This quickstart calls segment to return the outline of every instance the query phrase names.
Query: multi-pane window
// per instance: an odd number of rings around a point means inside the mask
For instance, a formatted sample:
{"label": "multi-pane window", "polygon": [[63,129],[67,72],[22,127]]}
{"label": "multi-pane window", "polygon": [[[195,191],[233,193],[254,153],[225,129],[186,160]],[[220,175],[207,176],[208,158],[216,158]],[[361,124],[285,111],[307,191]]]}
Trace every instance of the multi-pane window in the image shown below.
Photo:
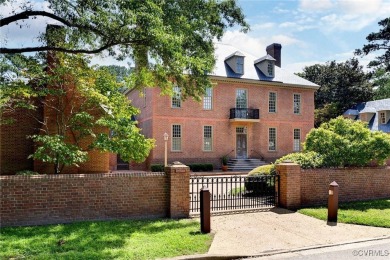
{"label": "multi-pane window", "polygon": [[181,92],[179,87],[177,86],[176,85],[173,89],[172,104],[171,103],[173,109],[174,108],[180,108],[181,106]]}
{"label": "multi-pane window", "polygon": [[236,108],[247,108],[247,91],[244,89],[237,89],[236,92]]}
{"label": "multi-pane window", "polygon": [[212,108],[212,95],[213,93],[212,88],[207,88],[205,94],[205,96],[203,98],[203,109],[206,110],[211,110]]}
{"label": "multi-pane window", "polygon": [[206,151],[212,151],[212,126],[204,126],[203,133],[203,150]]}
{"label": "multi-pane window", "polygon": [[273,71],[274,67],[272,62],[268,62],[268,63],[267,67],[268,73],[271,77],[273,75]]}
{"label": "multi-pane window", "polygon": [[380,124],[386,124],[386,116],[385,112],[380,112],[379,115]]}
{"label": "multi-pane window", "polygon": [[294,138],[293,143],[293,151],[300,151],[301,147],[300,148],[301,144],[301,133],[300,129],[294,129],[293,138]]}
{"label": "multi-pane window", "polygon": [[172,151],[181,151],[181,139],[182,135],[181,130],[181,125],[172,125]]}
{"label": "multi-pane window", "polygon": [[269,137],[268,150],[271,151],[276,151],[276,128],[269,128]]}
{"label": "multi-pane window", "polygon": [[236,58],[237,64],[237,73],[242,74],[244,74],[244,57],[238,57]]}
{"label": "multi-pane window", "polygon": [[294,94],[294,98],[293,96],[294,102],[294,114],[300,114],[301,112],[301,95],[299,94]]}
{"label": "multi-pane window", "polygon": [[276,111],[276,104],[277,94],[274,92],[270,92],[269,95],[269,112],[271,113],[275,113]]}

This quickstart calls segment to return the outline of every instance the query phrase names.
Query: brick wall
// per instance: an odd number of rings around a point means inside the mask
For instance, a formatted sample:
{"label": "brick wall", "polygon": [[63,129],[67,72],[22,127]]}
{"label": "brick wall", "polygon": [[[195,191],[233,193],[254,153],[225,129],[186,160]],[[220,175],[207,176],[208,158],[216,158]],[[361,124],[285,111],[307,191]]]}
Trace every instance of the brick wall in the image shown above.
{"label": "brick wall", "polygon": [[[184,166],[182,170],[174,175],[172,182],[166,173],[128,173],[106,174],[43,175],[29,176],[0,176],[0,226],[37,225],[44,224],[65,223],[77,221],[141,218],[171,217],[184,217],[189,215],[189,191],[183,194],[185,188],[189,189],[189,168]],[[173,198],[170,196],[178,196]]]}
{"label": "brick wall", "polygon": [[339,185],[339,202],[343,202],[369,200],[385,198],[390,198],[390,168],[377,167],[367,168],[344,168],[322,169],[310,169],[302,170],[297,164],[291,163],[283,163],[276,166],[280,176],[280,205],[285,208],[294,209],[306,206],[321,205],[327,205],[328,197],[329,184],[334,181]]}

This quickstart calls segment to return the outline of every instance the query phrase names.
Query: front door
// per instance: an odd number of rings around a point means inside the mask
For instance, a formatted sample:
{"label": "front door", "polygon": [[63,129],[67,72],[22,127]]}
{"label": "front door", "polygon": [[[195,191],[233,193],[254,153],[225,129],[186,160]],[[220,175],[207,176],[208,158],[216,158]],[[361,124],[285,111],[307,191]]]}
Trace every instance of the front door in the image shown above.
{"label": "front door", "polygon": [[237,127],[236,130],[236,157],[239,159],[246,159],[247,157],[247,137],[246,128],[244,127]]}

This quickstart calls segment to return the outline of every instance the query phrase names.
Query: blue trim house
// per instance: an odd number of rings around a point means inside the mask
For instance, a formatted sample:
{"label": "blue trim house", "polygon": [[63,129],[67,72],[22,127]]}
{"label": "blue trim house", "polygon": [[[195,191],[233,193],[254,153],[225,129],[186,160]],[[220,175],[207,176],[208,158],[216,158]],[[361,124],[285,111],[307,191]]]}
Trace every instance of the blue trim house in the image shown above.
{"label": "blue trim house", "polygon": [[377,100],[373,101],[365,102],[358,104],[345,112],[344,112],[343,116],[354,120],[359,120],[367,122],[369,127],[371,131],[382,131],[390,134],[390,98],[387,99]]}

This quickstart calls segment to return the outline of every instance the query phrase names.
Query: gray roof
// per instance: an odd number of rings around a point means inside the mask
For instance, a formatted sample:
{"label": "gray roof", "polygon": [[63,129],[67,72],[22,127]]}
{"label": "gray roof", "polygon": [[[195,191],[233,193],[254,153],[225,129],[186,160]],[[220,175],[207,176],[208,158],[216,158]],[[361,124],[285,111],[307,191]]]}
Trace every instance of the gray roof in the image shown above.
{"label": "gray roof", "polygon": [[[216,43],[215,47],[216,65],[214,71],[210,75],[222,77],[253,80],[262,81],[277,82],[294,85],[298,86],[307,87],[318,89],[319,87],[318,85],[276,66],[275,67],[275,77],[271,78],[264,75],[255,65],[255,63],[259,58],[252,55],[242,50],[238,50],[234,47],[230,45],[220,43]],[[231,69],[225,62],[226,57],[229,57],[237,51],[245,56],[244,63],[244,74],[238,74],[234,73]]]}
{"label": "gray roof", "polygon": [[342,115],[348,116],[346,115],[350,115],[357,116],[359,114],[358,110],[354,109],[349,109]]}
{"label": "gray roof", "polygon": [[226,60],[234,56],[246,57],[245,56],[245,55],[239,51],[237,51],[233,53],[226,57],[225,58],[224,60]]}
{"label": "gray roof", "polygon": [[276,61],[276,59],[274,59],[271,55],[267,54],[267,55],[260,58],[254,61],[254,64],[256,64],[264,60],[267,60]]}

